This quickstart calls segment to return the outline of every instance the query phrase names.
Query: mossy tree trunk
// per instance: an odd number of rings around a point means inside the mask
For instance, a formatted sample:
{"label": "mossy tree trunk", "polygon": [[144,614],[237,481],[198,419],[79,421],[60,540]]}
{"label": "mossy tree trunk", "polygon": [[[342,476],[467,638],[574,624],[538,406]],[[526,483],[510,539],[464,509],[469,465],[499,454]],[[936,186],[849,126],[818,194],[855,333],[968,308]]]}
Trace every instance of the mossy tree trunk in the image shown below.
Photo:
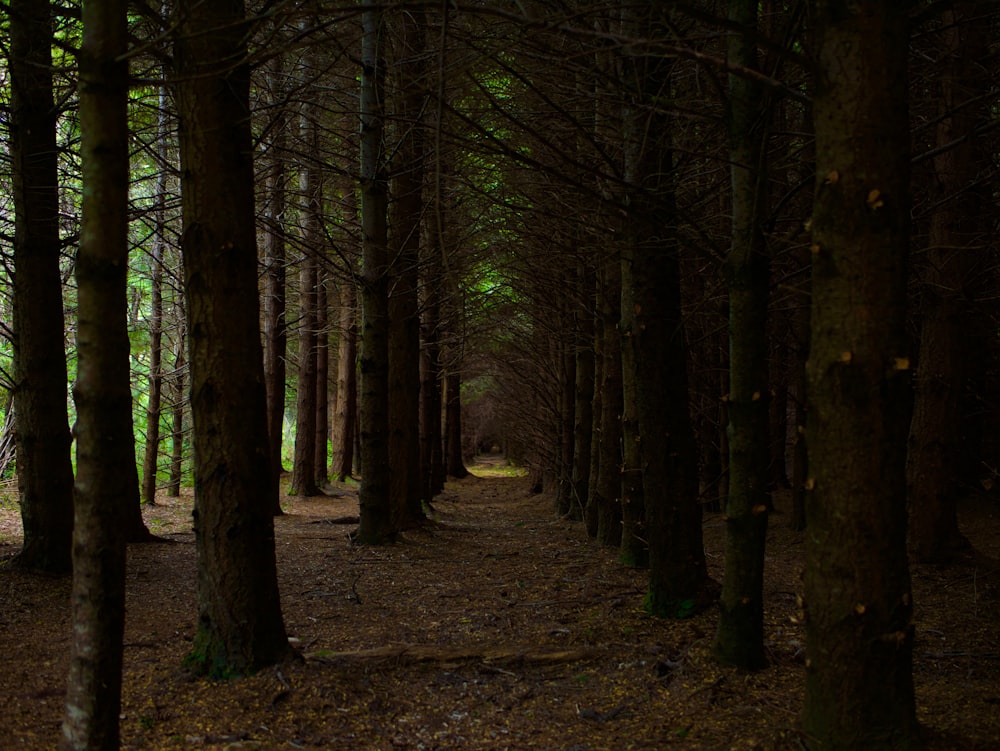
{"label": "mossy tree trunk", "polygon": [[246,674],[284,659],[290,652],[282,617],[277,583],[273,519],[276,485],[272,480],[260,327],[249,97],[250,69],[247,58],[245,9],[241,0],[181,0],[176,8],[175,49],[182,181],[183,251],[195,463],[194,529],[196,534],[198,622],[189,663],[197,670],[218,678]]}
{"label": "mossy tree trunk", "polygon": [[816,40],[818,75],[814,104],[816,140],[817,187],[812,220],[812,291],[811,350],[807,371],[810,406],[808,433],[810,458],[807,507],[806,564],[804,580],[807,653],[803,727],[809,747],[826,751],[842,749],[912,749],[920,747],[912,680],[913,606],[906,547],[906,442],[910,413],[910,358],[905,329],[907,247],[910,229],[907,52],[907,1],[850,3],[815,1],[810,3]]}

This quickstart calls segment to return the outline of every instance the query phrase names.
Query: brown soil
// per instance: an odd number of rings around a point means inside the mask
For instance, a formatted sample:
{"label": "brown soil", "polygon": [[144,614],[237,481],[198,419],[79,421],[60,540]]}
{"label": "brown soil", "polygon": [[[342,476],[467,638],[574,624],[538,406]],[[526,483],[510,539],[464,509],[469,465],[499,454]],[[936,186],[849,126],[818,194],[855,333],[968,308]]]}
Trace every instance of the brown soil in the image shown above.
{"label": "brown soil", "polygon": [[[286,499],[287,515],[275,520],[285,623],[305,659],[224,684],[193,678],[180,668],[195,629],[194,546],[189,522],[191,498],[167,499],[143,512],[152,531],[178,543],[137,545],[130,548],[122,746],[129,749],[662,749],[801,749],[797,720],[803,689],[803,633],[794,620],[801,577],[802,535],[788,531],[785,513],[772,518],[767,563],[767,634],[771,667],[750,676],[711,661],[715,611],[679,623],[656,620],[642,612],[645,574],[625,568],[587,537],[580,525],[554,518],[551,499],[528,495],[526,479],[506,476],[500,467],[479,466],[472,477],[451,484],[435,505],[434,522],[391,548],[352,547],[343,518],[357,514],[357,494],[344,487],[336,498]],[[914,670],[920,715],[931,749],[1000,749],[1000,635],[996,586],[1000,548],[1000,505],[981,498],[963,506],[963,524],[978,553],[948,567],[914,566],[918,627]],[[27,574],[0,568],[0,623],[7,648],[0,652],[0,724],[3,749],[53,749],[60,731],[69,640],[68,579]],[[706,545],[713,577],[721,577],[723,528],[718,514],[705,520]],[[0,509],[0,555],[8,557],[19,549],[17,511]]]}

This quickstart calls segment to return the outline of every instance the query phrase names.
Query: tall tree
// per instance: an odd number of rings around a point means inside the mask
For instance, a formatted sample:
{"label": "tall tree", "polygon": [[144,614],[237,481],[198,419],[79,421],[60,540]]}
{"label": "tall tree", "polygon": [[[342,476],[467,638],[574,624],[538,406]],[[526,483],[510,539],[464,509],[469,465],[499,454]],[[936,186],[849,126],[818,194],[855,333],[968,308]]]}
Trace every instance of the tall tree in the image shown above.
{"label": "tall tree", "polygon": [[424,175],[424,129],[423,116],[427,95],[424,77],[424,50],[427,31],[425,13],[417,8],[393,11],[394,33],[394,153],[392,165],[389,239],[392,261],[392,290],[389,296],[390,342],[389,385],[391,492],[403,525],[415,524],[424,518],[421,502],[419,422],[420,394],[420,327],[418,294]]}
{"label": "tall tree", "polygon": [[317,303],[316,382],[317,396],[314,449],[314,476],[317,487],[322,490],[328,483],[329,478],[328,465],[328,454],[330,442],[330,297],[331,280],[326,264],[320,263],[317,270]]}
{"label": "tall tree", "polygon": [[462,349],[461,345],[453,345],[446,348],[447,356],[444,372],[444,397],[445,420],[444,434],[445,450],[445,469],[448,476],[460,479],[469,476],[469,470],[465,465],[462,440],[463,435],[461,390],[462,378],[461,371]]}
{"label": "tall tree", "polygon": [[50,4],[33,0],[12,0],[10,7],[10,69],[12,89],[10,129],[15,214],[13,311],[14,323],[14,409],[16,420],[18,480],[24,544],[17,562],[29,568],[55,572],[70,571],[71,557],[73,471],[71,461],[71,437],[67,416],[67,376],[60,267],[59,206],[56,129],[57,110],[53,98],[52,24]]}
{"label": "tall tree", "polygon": [[[727,404],[730,481],[725,515],[726,525],[725,572],[720,602],[720,614],[714,649],[719,660],[753,671],[766,664],[763,635],[763,573],[769,499],[769,409],[767,317],[769,285],[769,260],[763,229],[767,208],[765,148],[769,108],[763,87],[755,79],[729,74],[728,123],[732,196],[732,240],[726,266],[729,295],[730,387]],[[757,0],[739,0],[728,4],[730,22],[736,30],[728,35],[728,59],[730,66],[748,71],[758,70]]]}
{"label": "tall tree", "polygon": [[982,342],[972,342],[970,334],[975,328],[971,303],[975,281],[992,260],[983,250],[988,231],[988,184],[978,176],[988,157],[982,139],[974,137],[975,129],[988,120],[988,90],[992,83],[984,61],[988,56],[989,25],[977,18],[983,4],[976,2],[958,2],[943,11],[941,59],[937,66],[939,114],[936,130],[939,153],[933,158],[937,206],[930,219],[929,246],[921,262],[921,323],[914,409],[910,430],[907,464],[911,551],[922,561],[943,561],[968,544],[958,527],[957,503],[962,481],[965,423],[968,416],[966,393],[974,350],[983,347]]}
{"label": "tall tree", "polygon": [[577,341],[575,349],[574,418],[574,459],[571,473],[572,493],[571,516],[583,520],[585,508],[589,502],[594,416],[595,382],[595,324],[594,301],[596,274],[590,258],[581,258],[576,269],[576,293]]}
{"label": "tall tree", "polygon": [[157,138],[156,153],[160,168],[156,181],[154,215],[154,231],[151,251],[149,332],[150,336],[150,355],[146,420],[146,441],[143,468],[141,498],[149,505],[155,505],[155,498],[159,465],[160,427],[162,412],[162,392],[164,377],[162,364],[164,311],[163,300],[163,275],[164,256],[167,243],[166,209],[169,169],[168,171],[167,85],[161,85],[159,93],[159,107],[157,113]]}
{"label": "tall tree", "polygon": [[[263,274],[264,278],[263,315],[264,373],[267,392],[267,418],[273,481],[278,482],[283,468],[282,459],[287,347],[286,296],[286,250],[285,219],[288,185],[287,142],[290,117],[286,101],[284,56],[279,54],[272,62],[268,72],[267,81],[271,102],[276,108],[275,120],[270,127],[270,138],[264,153],[265,185],[264,210],[266,233],[264,241]],[[279,502],[274,509],[276,515],[282,512]]]}
{"label": "tall tree", "polygon": [[322,225],[322,202],[323,190],[319,164],[312,160],[318,149],[318,125],[316,120],[318,108],[314,102],[305,104],[301,119],[300,130],[303,151],[308,161],[299,166],[299,186],[301,197],[299,216],[302,251],[299,275],[298,359],[296,390],[296,428],[292,477],[289,487],[290,495],[315,496],[322,494],[317,482],[316,451],[317,437],[316,433],[318,398],[318,358],[319,254],[324,244]]}
{"label": "tall tree", "polygon": [[910,362],[905,333],[906,261],[909,230],[908,1],[850,3],[816,0],[810,4],[816,47],[817,78],[814,102],[817,184],[811,223],[813,264],[810,359],[808,365],[810,471],[804,583],[807,649],[804,729],[810,748],[828,750],[869,748],[908,749],[920,747],[912,681],[913,607],[906,547],[906,500],[905,461],[910,402]]}
{"label": "tall tree", "polygon": [[260,335],[249,96],[248,27],[242,0],[182,0],[177,4],[174,41],[181,154],[184,273],[195,455],[195,526],[198,572],[198,622],[190,664],[214,678],[245,674],[283,659],[290,651],[282,618],[277,582],[272,511],[275,503],[266,417],[266,396]]}
{"label": "tall tree", "polygon": [[601,407],[599,415],[595,416],[595,425],[599,419],[600,428],[595,437],[600,451],[597,480],[591,491],[590,503],[596,506],[597,525],[596,534],[598,542],[615,548],[622,544],[622,427],[621,420],[623,404],[621,342],[619,331],[621,292],[621,262],[619,256],[619,247],[607,252],[599,270],[600,313],[597,325],[604,331],[602,337],[600,377]]}
{"label": "tall tree", "polygon": [[118,749],[125,611],[126,512],[139,503],[135,467],[127,310],[129,152],[128,147],[127,96],[128,92],[127,9],[125,0],[83,4],[83,42],[79,54],[81,151],[83,171],[83,213],[76,272],[78,293],[77,378],[74,393],[77,410],[77,476],[76,480],[72,602],[73,636],[61,749],[76,751],[109,751]]}
{"label": "tall tree", "polygon": [[[622,296],[623,332],[631,352],[627,366],[631,368],[633,406],[625,405],[635,416],[638,432],[625,442],[637,438],[644,499],[650,575],[646,607],[653,615],[683,618],[708,604],[708,579],[702,539],[701,509],[698,502],[697,451],[689,410],[686,343],[680,305],[680,272],[670,115],[656,103],[669,95],[671,61],[654,48],[636,44],[628,60],[633,87],[624,117],[625,177],[629,192],[625,250],[622,255]],[[625,8],[626,32],[636,39],[663,39],[666,32],[664,10],[657,3],[647,2]]]}
{"label": "tall tree", "polygon": [[332,454],[331,473],[336,480],[343,482],[352,475],[355,457],[355,432],[357,420],[357,366],[356,287],[352,279],[338,284],[339,307],[340,313],[338,338],[336,403],[333,411],[332,432]]}
{"label": "tall tree", "polygon": [[390,492],[388,389],[389,369],[388,271],[389,267],[387,228],[388,183],[384,150],[384,114],[385,66],[383,49],[385,32],[384,11],[376,7],[367,7],[362,11],[361,130],[361,169],[360,180],[362,231],[362,272],[359,280],[362,316],[360,367],[360,432],[362,485],[359,492],[360,522],[355,541],[364,544],[383,544],[393,541],[397,532]]}

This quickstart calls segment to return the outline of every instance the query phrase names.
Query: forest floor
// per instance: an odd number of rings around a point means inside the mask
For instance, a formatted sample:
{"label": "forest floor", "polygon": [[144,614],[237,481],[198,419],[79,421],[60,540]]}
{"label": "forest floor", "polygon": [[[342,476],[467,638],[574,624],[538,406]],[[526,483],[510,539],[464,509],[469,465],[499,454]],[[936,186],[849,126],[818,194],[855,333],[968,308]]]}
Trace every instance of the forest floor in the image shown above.
{"label": "forest floor", "polygon": [[[390,548],[352,546],[343,517],[357,516],[357,493],[343,486],[334,497],[285,500],[286,515],[276,520],[277,549],[285,622],[303,658],[237,681],[213,682],[191,676],[181,667],[195,629],[195,547],[190,525],[191,496],[166,500],[143,511],[152,531],[176,544],[143,544],[130,547],[122,731],[123,749],[574,749],[801,749],[798,719],[803,692],[804,635],[796,619],[804,535],[789,531],[780,493],[768,536],[766,626],[770,667],[751,675],[716,665],[710,657],[717,612],[713,609],[685,621],[658,621],[642,611],[646,574],[620,566],[614,553],[588,539],[581,525],[554,517],[552,498],[529,495],[527,481],[495,461],[473,467],[474,476],[451,483],[435,503],[433,522]],[[963,503],[962,522],[976,552],[947,567],[916,565],[913,570],[917,625],[914,666],[918,711],[931,750],[1000,749],[1000,602],[997,590],[1000,549],[1000,502],[982,498]],[[59,736],[69,649],[69,579],[28,574],[0,567],[0,710],[0,746],[7,751],[54,749]],[[707,514],[703,525],[711,574],[722,577],[724,531],[720,514]],[[8,501],[0,511],[0,559],[18,551],[20,530],[17,506]]]}

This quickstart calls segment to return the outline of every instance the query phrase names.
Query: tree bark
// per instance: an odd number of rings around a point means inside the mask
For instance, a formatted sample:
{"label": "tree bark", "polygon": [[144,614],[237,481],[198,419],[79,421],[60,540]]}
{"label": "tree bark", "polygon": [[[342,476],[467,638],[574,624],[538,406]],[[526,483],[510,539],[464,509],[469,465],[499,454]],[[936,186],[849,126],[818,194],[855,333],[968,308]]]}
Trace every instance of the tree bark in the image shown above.
{"label": "tree bark", "polygon": [[[299,275],[298,360],[296,391],[296,425],[292,476],[288,491],[290,495],[317,496],[322,493],[316,482],[316,437],[318,394],[317,370],[318,362],[318,260],[317,256],[324,243],[321,221],[322,187],[318,165],[308,163],[299,167],[299,185],[302,198],[299,223],[303,247]],[[303,146],[309,154],[317,153],[318,145],[315,107],[309,105],[302,116],[301,129]]]}
{"label": "tree bark", "polygon": [[174,345],[173,365],[174,369],[171,379],[171,446],[170,475],[167,488],[168,497],[179,497],[182,480],[185,433],[184,417],[187,398],[186,399],[185,377],[187,365],[186,358],[186,342],[182,325]]}
{"label": "tree bark", "polygon": [[[267,417],[269,441],[269,454],[274,482],[279,482],[283,470],[282,455],[285,401],[287,343],[286,258],[285,217],[287,193],[288,169],[285,152],[287,146],[289,117],[284,104],[284,68],[282,55],[278,55],[269,74],[272,103],[281,109],[272,131],[273,135],[265,153],[265,182],[264,213],[266,228],[264,243],[263,274],[264,278],[263,315],[264,374],[267,393]],[[275,516],[283,513],[279,501],[274,508]]]}
{"label": "tree bark", "polygon": [[600,272],[601,312],[598,323],[603,330],[603,359],[600,384],[601,402],[599,441],[600,447],[599,472],[597,482],[592,491],[592,501],[597,507],[597,539],[603,546],[620,547],[622,539],[622,415],[623,408],[621,340],[619,331],[621,288],[621,261],[617,250],[607,253]]}
{"label": "tree bark", "polygon": [[561,361],[560,376],[558,461],[557,465],[558,481],[556,501],[558,515],[563,516],[571,516],[578,510],[573,485],[573,469],[575,462],[575,448],[576,372],[577,360],[575,351],[577,331],[576,320],[568,308],[570,304],[567,300],[562,300],[560,313],[563,323],[559,330],[565,334],[554,342],[555,348]]}
{"label": "tree bark", "polygon": [[454,354],[452,363],[446,370],[444,378],[445,424],[445,457],[446,475],[460,480],[470,474],[465,464],[462,447],[462,440],[463,432],[462,427],[461,376],[459,359],[460,355]]}
{"label": "tree bark", "polygon": [[250,71],[247,59],[245,9],[241,0],[180,0],[177,7],[174,58],[178,73],[177,100],[180,117],[184,272],[195,453],[195,498],[194,519],[198,572],[198,623],[189,665],[215,678],[244,675],[285,658],[290,652],[282,617],[277,584],[273,521],[274,492],[266,416],[266,394],[260,333],[249,98]]}
{"label": "tree bark", "polygon": [[[633,52],[627,61],[636,85],[625,113],[625,179],[629,192],[625,251],[623,255],[623,333],[630,342],[634,387],[636,434],[641,468],[649,552],[649,587],[645,608],[657,616],[686,617],[706,607],[711,597],[702,540],[702,515],[698,499],[697,446],[690,417],[686,342],[680,304],[679,242],[673,229],[677,224],[670,118],[655,103],[669,91],[669,60],[652,53]],[[626,32],[653,39],[664,33],[658,4],[648,3],[625,10]]]}
{"label": "tree bark", "polygon": [[83,192],[81,235],[76,267],[78,293],[77,378],[74,393],[77,410],[77,475],[75,489],[72,608],[73,634],[61,748],[70,751],[105,751],[118,750],[125,612],[126,525],[128,510],[139,503],[133,430],[127,309],[129,159],[127,109],[128,80],[127,35],[127,9],[124,1],[86,4],[83,9],[83,35],[80,53],[80,119]]}
{"label": "tree bark", "polygon": [[391,492],[403,525],[414,525],[425,518],[422,508],[419,419],[421,379],[420,374],[420,326],[418,296],[424,172],[424,132],[422,118],[426,97],[423,64],[427,20],[421,10],[405,10],[392,13],[397,27],[395,51],[396,121],[397,135],[394,152],[392,186],[393,199],[390,221],[390,241],[393,259],[391,270],[393,288],[389,298],[390,336],[389,388],[390,436],[390,463],[393,469]]}
{"label": "tree bark", "polygon": [[354,540],[361,544],[385,544],[394,541],[397,533],[397,520],[394,515],[390,492],[388,384],[389,378],[389,327],[388,310],[387,181],[384,150],[384,97],[385,65],[382,48],[385,28],[382,10],[373,7],[362,10],[361,131],[361,173],[360,180],[362,231],[362,272],[360,278],[362,317],[360,366],[360,444],[361,454],[360,523]]}
{"label": "tree bark", "polygon": [[10,7],[10,49],[11,97],[10,130],[15,218],[13,260],[17,280],[13,287],[14,365],[17,473],[24,543],[16,562],[27,568],[64,573],[70,571],[73,516],[73,473],[71,461],[71,436],[67,418],[67,378],[60,269],[59,206],[56,131],[57,113],[53,99],[52,62],[52,29],[49,5],[33,0],[12,0]]}
{"label": "tree bark", "polygon": [[355,427],[357,420],[357,338],[356,315],[356,290],[353,282],[348,281],[339,285],[340,308],[336,410],[334,414],[332,434],[332,458],[331,473],[337,481],[343,482],[352,475],[354,464]]}
{"label": "tree bark", "polygon": [[330,277],[325,266],[321,264],[317,270],[317,301],[316,384],[317,397],[315,427],[314,460],[315,483],[321,491],[329,483],[328,462],[330,439],[330,325]]}
{"label": "tree bark", "polygon": [[[985,188],[976,186],[978,172],[988,158],[979,138],[969,137],[933,158],[939,206],[931,215],[929,246],[923,258],[921,294],[922,318],[914,408],[909,437],[907,476],[910,517],[910,549],[919,561],[945,561],[970,544],[958,527],[957,502],[962,490],[963,454],[974,448],[964,442],[968,402],[965,395],[975,349],[984,346],[969,336],[976,326],[970,303],[974,280],[983,273],[986,257],[983,238],[988,235],[989,197]],[[988,54],[988,26],[975,19],[981,3],[961,2],[943,12],[943,60],[939,68],[941,118],[937,127],[937,141],[942,147],[973,132],[977,126],[988,120],[985,95],[989,88],[988,71],[982,62]]]}
{"label": "tree bark", "polygon": [[809,747],[823,750],[871,748],[912,749],[920,747],[912,681],[913,607],[906,547],[906,441],[910,412],[910,362],[905,327],[907,246],[909,235],[909,142],[907,64],[907,1],[850,3],[815,1],[811,2],[819,69],[814,104],[816,139],[817,187],[811,224],[813,257],[811,349],[807,372],[810,403],[808,430],[810,467],[804,603],[807,649],[803,726]]}
{"label": "tree bark", "polygon": [[[767,208],[765,149],[769,108],[762,86],[742,76],[729,75],[729,126],[732,198],[732,240],[726,267],[729,298],[730,389],[728,398],[730,483],[725,515],[726,533],[725,570],[714,650],[717,660],[749,670],[761,669],[766,663],[763,639],[763,570],[770,492],[768,337],[769,260],[763,229]],[[728,36],[728,60],[734,66],[757,70],[757,0],[729,2],[729,20],[739,31]]]}
{"label": "tree bark", "polygon": [[154,217],[154,233],[151,256],[149,335],[150,333],[150,356],[146,420],[146,436],[141,497],[147,505],[155,505],[155,499],[159,466],[160,424],[162,416],[163,361],[163,266],[166,243],[166,208],[168,181],[167,91],[164,84],[159,91],[159,109],[157,115],[157,157],[161,165],[156,181]]}
{"label": "tree bark", "polygon": [[594,394],[595,388],[594,314],[593,309],[595,274],[588,261],[581,261],[577,270],[578,315],[577,344],[575,355],[574,461],[571,470],[572,494],[571,517],[577,520],[583,520],[589,497],[589,487],[593,430]]}

